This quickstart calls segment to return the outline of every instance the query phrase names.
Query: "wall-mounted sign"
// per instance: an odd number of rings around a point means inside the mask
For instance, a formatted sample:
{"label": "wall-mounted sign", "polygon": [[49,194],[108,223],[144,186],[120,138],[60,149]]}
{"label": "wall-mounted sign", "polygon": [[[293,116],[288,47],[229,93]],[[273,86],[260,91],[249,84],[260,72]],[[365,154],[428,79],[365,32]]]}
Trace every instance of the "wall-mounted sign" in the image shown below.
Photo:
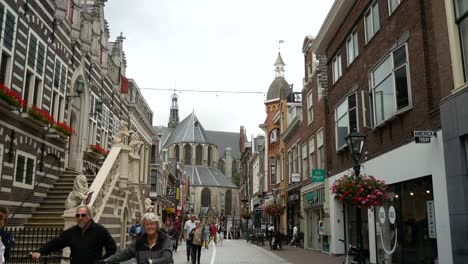
{"label": "wall-mounted sign", "polygon": [[312,182],[324,182],[325,174],[325,170],[312,170]]}
{"label": "wall-mounted sign", "polygon": [[383,206],[381,207],[380,207],[378,216],[379,218],[380,223],[383,224],[385,223],[386,216],[385,209]]}
{"label": "wall-mounted sign", "polygon": [[175,189],[176,187],[175,191],[175,195],[176,205],[178,205],[180,200],[180,188],[181,190],[180,185],[181,185],[180,180],[177,180],[176,182]]}
{"label": "wall-mounted sign", "polygon": [[434,208],[434,201],[432,200],[430,200],[425,203],[427,203],[427,207],[428,225],[428,232],[429,238],[437,238],[436,231],[436,222]]}
{"label": "wall-mounted sign", "polygon": [[291,181],[292,183],[296,183],[301,181],[301,174],[299,173],[292,173],[291,177]]}
{"label": "wall-mounted sign", "polygon": [[431,137],[435,136],[435,132],[433,131],[413,131],[413,137],[415,138],[415,142],[418,143],[430,143],[431,141]]}
{"label": "wall-mounted sign", "polygon": [[175,188],[173,187],[169,187],[167,188],[166,197],[172,198],[175,197]]}
{"label": "wall-mounted sign", "polygon": [[396,218],[396,212],[394,206],[390,206],[389,209],[388,215],[390,223],[393,224],[395,224]]}

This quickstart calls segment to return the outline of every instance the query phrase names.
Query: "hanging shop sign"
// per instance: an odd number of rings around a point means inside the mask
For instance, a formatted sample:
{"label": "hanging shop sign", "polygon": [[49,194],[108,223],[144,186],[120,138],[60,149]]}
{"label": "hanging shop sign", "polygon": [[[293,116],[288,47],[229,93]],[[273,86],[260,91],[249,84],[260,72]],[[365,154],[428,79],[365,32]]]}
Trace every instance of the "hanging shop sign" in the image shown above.
{"label": "hanging shop sign", "polygon": [[173,198],[175,197],[175,188],[173,187],[169,187],[167,188],[166,197]]}
{"label": "hanging shop sign", "polygon": [[180,180],[177,180],[176,182],[175,189],[176,187],[175,191],[175,195],[176,205],[178,205],[180,200],[180,184],[181,186]]}
{"label": "hanging shop sign", "polygon": [[324,182],[325,174],[325,170],[312,170],[312,182]]}
{"label": "hanging shop sign", "polygon": [[430,143],[432,137],[436,136],[434,131],[413,131],[413,136],[415,139],[415,143]]}
{"label": "hanging shop sign", "polygon": [[301,181],[301,174],[299,173],[292,173],[291,177],[291,181],[292,183],[296,183]]}

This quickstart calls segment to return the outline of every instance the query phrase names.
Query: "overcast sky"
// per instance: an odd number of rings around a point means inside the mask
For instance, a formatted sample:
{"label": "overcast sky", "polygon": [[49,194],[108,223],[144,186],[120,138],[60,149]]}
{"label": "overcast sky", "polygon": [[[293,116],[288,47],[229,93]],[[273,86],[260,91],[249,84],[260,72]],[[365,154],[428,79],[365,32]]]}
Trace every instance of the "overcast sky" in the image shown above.
{"label": "overcast sky", "polygon": [[[334,0],[313,1],[309,0],[171,0],[139,0],[135,1],[121,0],[107,1],[105,10],[111,33],[111,42],[122,31],[126,39],[123,44],[127,59],[127,77],[134,79],[140,88],[213,90],[262,92],[266,94],[242,94],[178,92],[179,98],[179,115],[181,120],[194,110],[205,129],[238,132],[241,125],[246,128],[248,135],[262,133],[258,126],[266,119],[264,103],[268,89],[275,76],[273,64],[277,58],[278,48],[277,39],[286,41],[281,46],[281,54],[286,65],[285,77],[288,82],[294,84],[294,91],[301,91],[304,71],[302,45],[305,35],[316,36]],[[167,125],[172,92],[141,89],[143,94],[154,113],[153,125]]]}

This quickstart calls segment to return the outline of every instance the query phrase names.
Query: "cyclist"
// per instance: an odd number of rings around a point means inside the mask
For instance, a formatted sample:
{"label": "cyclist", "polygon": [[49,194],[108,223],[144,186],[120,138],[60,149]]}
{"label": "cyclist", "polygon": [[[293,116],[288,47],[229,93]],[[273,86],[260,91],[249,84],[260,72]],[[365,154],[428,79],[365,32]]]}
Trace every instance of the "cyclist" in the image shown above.
{"label": "cyclist", "polygon": [[131,244],[121,252],[111,256],[100,263],[116,263],[121,262],[135,258],[137,264],[149,264],[153,263],[164,264],[170,264],[172,261],[172,243],[169,237],[159,230],[159,224],[157,220],[157,216],[153,213],[148,213],[144,215],[142,220],[145,231],[141,238],[138,238],[135,242]]}
{"label": "cyclist", "polygon": [[[41,255],[46,255],[54,251],[60,250],[66,247],[70,247],[71,253],[71,264],[92,264],[101,259],[108,257],[116,252],[116,244],[107,229],[101,225],[96,223],[92,219],[92,210],[87,206],[83,205],[78,207],[76,211],[76,220],[77,224],[61,233],[58,237],[50,241],[31,255],[31,257],[37,262],[41,257]],[[105,249],[106,253],[103,257],[102,255],[103,249]]]}

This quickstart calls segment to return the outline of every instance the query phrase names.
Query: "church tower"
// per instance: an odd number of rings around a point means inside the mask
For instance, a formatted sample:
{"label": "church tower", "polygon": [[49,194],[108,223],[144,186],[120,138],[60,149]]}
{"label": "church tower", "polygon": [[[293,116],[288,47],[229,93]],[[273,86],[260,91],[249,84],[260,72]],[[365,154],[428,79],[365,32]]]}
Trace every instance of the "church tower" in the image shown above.
{"label": "church tower", "polygon": [[170,128],[174,128],[179,122],[178,102],[177,104],[178,97],[175,91],[174,90],[174,94],[172,96],[172,102],[170,110],[170,115],[168,123],[168,127]]}

